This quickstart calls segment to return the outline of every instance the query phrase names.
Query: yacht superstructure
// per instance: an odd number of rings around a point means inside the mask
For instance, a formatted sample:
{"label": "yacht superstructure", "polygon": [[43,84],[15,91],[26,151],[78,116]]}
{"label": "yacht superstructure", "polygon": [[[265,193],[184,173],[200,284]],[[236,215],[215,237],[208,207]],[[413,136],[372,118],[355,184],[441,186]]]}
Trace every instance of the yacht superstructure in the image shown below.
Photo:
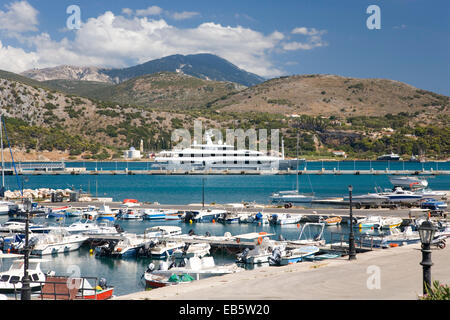
{"label": "yacht superstructure", "polygon": [[232,145],[224,144],[221,140],[217,143],[213,143],[210,135],[206,134],[206,144],[197,144],[196,141],[188,148],[168,151],[163,151],[155,158],[156,166],[163,170],[260,170],[278,170],[280,162],[280,160],[284,160],[284,150],[282,154],[266,153],[261,151],[242,149],[237,149]]}

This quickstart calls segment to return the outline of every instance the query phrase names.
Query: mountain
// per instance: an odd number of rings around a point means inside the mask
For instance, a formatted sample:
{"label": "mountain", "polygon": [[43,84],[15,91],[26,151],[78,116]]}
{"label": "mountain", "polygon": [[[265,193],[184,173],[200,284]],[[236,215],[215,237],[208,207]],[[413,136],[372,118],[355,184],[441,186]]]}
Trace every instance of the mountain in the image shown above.
{"label": "mountain", "polygon": [[93,67],[81,67],[64,65],[50,68],[38,69],[34,69],[23,72],[21,75],[38,81],[59,80],[70,80],[85,81],[104,82],[108,82],[112,83],[111,79],[106,75],[101,72],[99,68]]}
{"label": "mountain", "polygon": [[103,86],[92,87],[91,91],[86,91],[86,96],[94,99],[113,102],[121,104],[134,105],[150,108],[155,108],[173,111],[204,107],[210,105],[215,101],[219,99],[224,99],[229,95],[244,89],[245,87],[235,83],[204,80],[196,77],[178,73],[166,72],[159,72],[153,74],[136,77],[121,83],[114,86]]}
{"label": "mountain", "polygon": [[387,114],[397,114],[401,112],[415,113],[429,119],[433,119],[440,114],[450,114],[450,101],[449,97],[413,87],[402,82],[384,79],[373,79],[351,78],[332,75],[296,75],[273,79],[241,91],[224,99],[216,101],[211,107],[222,111],[245,112],[253,111],[286,114],[299,114],[348,117],[353,116],[383,116]]}
{"label": "mountain", "polygon": [[119,82],[143,75],[156,73],[163,71],[182,73],[207,80],[234,82],[246,86],[253,86],[266,80],[261,77],[243,70],[226,60],[215,55],[209,54],[196,54],[194,55],[174,55],[150,61],[140,65],[128,68],[120,69],[113,69],[109,70],[105,69],[99,71],[110,76],[115,82]]}
{"label": "mountain", "polygon": [[253,86],[266,80],[264,78],[241,69],[228,61],[215,55],[209,54],[196,54],[194,55],[174,55],[154,60],[138,65],[127,68],[119,69],[110,69],[91,67],[61,66],[43,69],[36,69],[25,71],[20,75],[39,81],[44,81],[61,79],[66,80],[89,81],[112,83],[118,84],[133,78],[160,72],[174,72],[193,76],[201,79],[217,81],[232,82],[247,86]]}

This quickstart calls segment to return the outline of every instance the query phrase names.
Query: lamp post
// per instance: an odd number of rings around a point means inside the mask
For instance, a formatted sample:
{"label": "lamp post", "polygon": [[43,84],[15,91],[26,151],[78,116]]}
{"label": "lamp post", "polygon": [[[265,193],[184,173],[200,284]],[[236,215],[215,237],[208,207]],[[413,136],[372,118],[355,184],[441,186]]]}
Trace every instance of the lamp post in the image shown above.
{"label": "lamp post", "polygon": [[423,295],[427,294],[427,288],[431,288],[431,267],[433,264],[431,260],[431,243],[434,237],[436,229],[432,222],[426,219],[420,226],[418,230],[422,246],[422,260],[420,264],[423,268]]}
{"label": "lamp post", "polygon": [[356,254],[354,238],[353,227],[353,222],[352,203],[352,195],[353,187],[354,186],[350,185],[348,187],[349,194],[350,214],[350,225],[349,244],[349,260],[355,260],[356,258]]}
{"label": "lamp post", "polygon": [[31,207],[31,202],[28,198],[24,200],[24,207],[26,211],[25,235],[24,261],[24,275],[22,279],[21,300],[31,300],[31,296],[30,279],[28,272],[29,264],[29,256],[30,252],[29,243],[29,215]]}

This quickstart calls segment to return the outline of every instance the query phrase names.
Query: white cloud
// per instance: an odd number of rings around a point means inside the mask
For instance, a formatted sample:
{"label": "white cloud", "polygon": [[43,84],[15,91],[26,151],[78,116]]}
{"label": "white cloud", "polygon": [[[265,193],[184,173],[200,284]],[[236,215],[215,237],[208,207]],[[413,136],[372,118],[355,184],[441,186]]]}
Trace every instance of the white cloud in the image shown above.
{"label": "white cloud", "polygon": [[319,47],[327,46],[328,44],[322,40],[322,35],[326,33],[326,30],[318,30],[314,28],[301,27],[297,27],[291,31],[291,34],[299,35],[303,35],[307,37],[307,42],[302,42],[294,41],[283,44],[283,49],[287,51],[304,50],[310,50]]}
{"label": "white cloud", "polygon": [[11,72],[16,72],[16,73],[39,66],[38,60],[39,60],[38,54],[33,52],[29,53],[20,48],[16,48],[9,46],[4,47],[0,40],[0,70],[7,70]]}
{"label": "white cloud", "polygon": [[176,20],[183,20],[192,18],[201,14],[197,12],[193,12],[185,11],[180,13],[176,12],[172,14],[171,15],[172,18]]}
{"label": "white cloud", "polygon": [[305,27],[297,27],[290,32],[293,34],[310,35],[315,35],[322,34],[325,32],[324,30],[320,31],[314,28],[309,28],[309,29]]}
{"label": "white cloud", "polygon": [[146,9],[142,9],[136,10],[136,16],[145,16],[160,15],[163,11],[163,9],[157,6],[151,6]]}
{"label": "white cloud", "polygon": [[[137,16],[139,9],[134,16],[132,10],[126,8],[122,10],[123,15],[116,15],[109,11],[97,17],[86,19],[80,29],[75,31],[73,39],[64,38],[58,41],[53,40],[49,34],[45,33],[36,34],[32,36],[22,36],[20,41],[33,49],[29,52],[11,47],[0,47],[0,69],[16,72],[21,72],[33,68],[42,68],[63,65],[94,66],[115,68],[133,65],[175,54],[187,54],[208,53],[215,54],[246,70],[265,77],[273,77],[285,74],[283,70],[274,66],[271,60],[271,55],[294,50],[309,50],[315,47],[326,45],[321,38],[322,31],[315,32],[308,28],[307,42],[287,42],[286,37],[283,33],[277,31],[267,34],[240,26],[227,26],[212,22],[206,22],[192,28],[178,28],[166,22],[163,18],[151,19],[146,16]],[[154,6],[146,9],[146,14],[159,12]]]}
{"label": "white cloud", "polygon": [[9,31],[16,32],[37,31],[38,19],[37,20],[38,11],[34,8],[26,1],[19,1],[6,5],[7,11],[0,11],[0,30],[4,30]]}

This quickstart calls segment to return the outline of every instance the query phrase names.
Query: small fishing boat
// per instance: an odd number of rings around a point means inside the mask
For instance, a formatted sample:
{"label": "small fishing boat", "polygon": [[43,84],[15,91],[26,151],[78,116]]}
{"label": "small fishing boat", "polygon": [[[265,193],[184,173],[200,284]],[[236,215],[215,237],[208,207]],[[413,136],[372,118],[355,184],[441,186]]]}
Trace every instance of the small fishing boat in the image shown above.
{"label": "small fishing boat", "polygon": [[433,198],[426,198],[421,204],[421,208],[424,209],[428,209],[434,211],[442,210],[446,209],[448,205],[447,204],[446,202],[437,200]]}
{"label": "small fishing boat", "polygon": [[342,221],[342,217],[338,216],[331,216],[327,218],[321,217],[319,218],[319,222],[325,223],[326,226],[332,226],[339,225]]}
{"label": "small fishing boat", "polygon": [[398,227],[402,224],[403,220],[402,218],[396,217],[383,217],[381,220],[381,224],[380,228],[383,229],[389,229]]}
{"label": "small fishing boat", "polygon": [[[21,290],[22,286],[22,279],[24,275],[24,259],[17,259],[19,260],[14,260],[8,271],[0,272],[0,293],[13,293]],[[40,290],[40,282],[46,281],[46,275],[41,271],[40,263],[48,260],[36,259],[29,259],[28,272],[31,281],[30,286],[32,291]],[[13,258],[18,256],[16,255],[9,255],[2,254],[0,257],[3,258],[8,258],[10,256]]]}
{"label": "small fishing boat", "polygon": [[355,228],[360,228],[360,229],[364,228],[375,229],[380,229],[382,225],[382,220],[381,216],[369,216],[365,218],[360,220],[359,223],[355,224],[354,225]]}
{"label": "small fishing boat", "polygon": [[144,276],[146,284],[146,287],[151,288],[158,288],[168,286],[181,284],[185,283],[189,283],[195,280],[193,277],[187,274],[180,274],[182,275],[172,274],[169,278],[167,275],[163,275],[148,273],[147,272]]}
{"label": "small fishing boat", "polygon": [[296,224],[300,222],[302,218],[302,215],[298,214],[294,214],[292,215],[288,213],[287,214],[281,213],[277,213],[279,214],[272,214],[270,219],[270,223],[275,224],[281,225],[292,224]]}
{"label": "small fishing boat", "polygon": [[[244,269],[239,267],[235,264],[219,266],[216,266],[213,256],[208,256],[202,258],[194,257],[180,261],[178,267],[174,262],[169,266],[167,262],[164,261],[159,264],[160,268],[156,270],[154,265],[150,264],[144,275],[145,280],[147,285],[151,287],[159,287],[167,285],[170,282],[166,281],[173,275],[188,275],[197,280],[209,277],[223,275],[243,271]],[[159,275],[159,279],[155,277]],[[160,279],[166,279],[161,281]]]}
{"label": "small fishing boat", "polygon": [[47,216],[49,218],[64,218],[66,215],[66,211],[70,209],[72,207],[68,206],[64,206],[62,207],[56,208],[52,208]]}
{"label": "small fishing boat", "polygon": [[113,297],[114,287],[108,286],[106,280],[102,277],[98,282],[96,278],[88,278],[91,279],[95,279],[95,287],[91,285],[87,278],[79,278],[63,276],[53,276],[47,276],[46,282],[42,285],[41,298],[44,300],[106,300]]}
{"label": "small fishing boat", "polygon": [[118,213],[118,210],[111,210],[111,208],[107,205],[103,204],[98,211],[98,215],[96,216],[96,220],[99,221],[109,221],[114,222]]}
{"label": "small fishing boat", "polygon": [[125,220],[142,220],[143,218],[143,214],[140,212],[138,210],[129,208],[124,212],[121,214],[119,214],[120,219]]}
{"label": "small fishing boat", "polygon": [[210,254],[210,249],[211,247],[209,243],[194,243],[192,244],[187,244],[182,248],[184,249],[177,249],[173,252],[173,256],[177,259],[189,258],[193,257],[197,257],[201,258],[206,255]]}
{"label": "small fishing boat", "polygon": [[164,210],[160,209],[145,209],[141,211],[144,220],[165,220],[166,216],[166,212]]}
{"label": "small fishing boat", "polygon": [[335,259],[341,257],[341,254],[337,253],[322,253],[320,254],[309,256],[304,257],[304,260],[307,261],[320,261],[324,260]]}
{"label": "small fishing boat", "polygon": [[311,256],[315,254],[321,250],[315,246],[303,246],[298,248],[290,249],[283,251],[276,249],[275,248],[270,258],[269,256],[269,265],[275,265],[282,266],[295,263],[300,262],[306,257]]}

